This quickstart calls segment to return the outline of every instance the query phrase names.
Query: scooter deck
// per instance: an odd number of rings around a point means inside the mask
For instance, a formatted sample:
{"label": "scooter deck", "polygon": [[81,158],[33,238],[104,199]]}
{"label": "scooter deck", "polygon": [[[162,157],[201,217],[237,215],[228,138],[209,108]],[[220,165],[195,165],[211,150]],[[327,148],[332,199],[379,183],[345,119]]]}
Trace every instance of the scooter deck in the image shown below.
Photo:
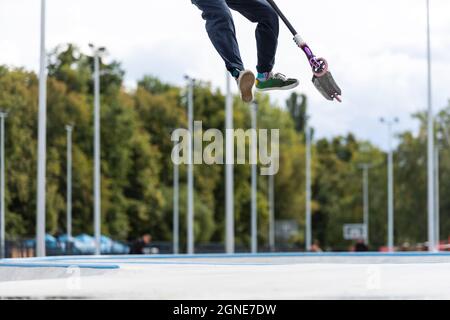
{"label": "scooter deck", "polygon": [[342,95],[342,91],[341,90],[335,81],[331,73],[328,70],[328,72],[323,75],[324,76],[318,77],[314,76],[312,80],[313,83],[317,90],[328,100],[332,101],[335,99],[340,102],[341,102],[341,100],[340,96]]}

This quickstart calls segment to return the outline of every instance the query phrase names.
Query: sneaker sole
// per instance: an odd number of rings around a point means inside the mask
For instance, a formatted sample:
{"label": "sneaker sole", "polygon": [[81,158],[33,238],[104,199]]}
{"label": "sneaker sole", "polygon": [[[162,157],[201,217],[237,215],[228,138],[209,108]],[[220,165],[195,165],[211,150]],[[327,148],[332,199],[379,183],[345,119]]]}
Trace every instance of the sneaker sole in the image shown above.
{"label": "sneaker sole", "polygon": [[292,84],[288,86],[275,88],[270,88],[260,89],[256,87],[256,90],[259,92],[276,91],[285,90],[289,90],[295,88],[299,85],[299,82]]}
{"label": "sneaker sole", "polygon": [[241,93],[241,97],[244,102],[249,103],[253,101],[253,88],[256,79],[254,74],[251,72],[247,72],[242,75],[242,76],[239,83],[239,88]]}

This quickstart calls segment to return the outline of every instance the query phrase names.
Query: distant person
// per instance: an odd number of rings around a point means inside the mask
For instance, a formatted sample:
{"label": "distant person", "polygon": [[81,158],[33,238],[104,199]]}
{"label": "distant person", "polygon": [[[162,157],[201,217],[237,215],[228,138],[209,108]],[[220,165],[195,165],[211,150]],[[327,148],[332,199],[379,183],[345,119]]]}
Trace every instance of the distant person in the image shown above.
{"label": "distant person", "polygon": [[428,251],[428,249],[426,245],[424,244],[417,244],[416,247],[416,251],[422,252],[423,251]]}
{"label": "distant person", "polygon": [[232,15],[230,9],[237,11],[253,23],[257,23],[256,31],[257,53],[258,62],[257,63],[256,89],[259,91],[280,90],[285,90],[297,87],[299,83],[297,79],[288,78],[282,74],[273,72],[278,42],[279,28],[279,21],[278,16],[274,9],[264,0],[191,0],[202,12],[202,16],[206,23],[206,29],[211,41],[225,63],[226,68],[236,80],[240,91],[242,100],[247,103],[253,101],[253,87],[255,84],[255,76],[253,72],[245,69],[244,65],[241,58],[239,46],[236,37],[235,27]]}
{"label": "distant person", "polygon": [[314,239],[313,245],[312,243],[311,250],[309,251],[314,252],[323,252],[323,251],[320,246],[320,242],[316,239],[315,241]]}
{"label": "distant person", "polygon": [[411,251],[411,247],[409,243],[407,242],[405,242],[401,245],[400,250],[401,251],[405,251],[403,252]]}
{"label": "distant person", "polygon": [[146,248],[149,246],[152,240],[152,238],[150,234],[144,234],[144,235],[136,240],[132,245],[130,252],[130,254],[146,254],[147,252]]}
{"label": "distant person", "polygon": [[365,252],[369,251],[369,249],[367,245],[366,245],[364,240],[358,240],[355,245],[354,247],[354,251],[357,252]]}

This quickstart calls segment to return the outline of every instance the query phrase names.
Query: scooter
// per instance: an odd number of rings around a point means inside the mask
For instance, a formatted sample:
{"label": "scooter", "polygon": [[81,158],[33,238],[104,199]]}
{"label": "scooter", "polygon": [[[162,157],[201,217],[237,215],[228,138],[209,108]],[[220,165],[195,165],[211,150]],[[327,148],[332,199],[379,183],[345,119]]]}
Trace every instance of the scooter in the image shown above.
{"label": "scooter", "polygon": [[293,35],[295,43],[303,50],[307,57],[313,73],[313,77],[312,81],[317,90],[328,100],[333,101],[336,99],[338,102],[342,102],[341,96],[342,92],[329,71],[328,66],[328,62],[323,58],[317,58],[307,44],[298,33],[273,0],[267,0],[267,1],[275,11]]}

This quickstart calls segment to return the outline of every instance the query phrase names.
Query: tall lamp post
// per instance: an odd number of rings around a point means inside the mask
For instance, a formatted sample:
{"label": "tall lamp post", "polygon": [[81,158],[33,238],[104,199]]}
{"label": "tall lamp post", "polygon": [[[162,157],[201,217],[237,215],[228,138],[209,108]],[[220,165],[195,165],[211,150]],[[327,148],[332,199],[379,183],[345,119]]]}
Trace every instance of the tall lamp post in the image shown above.
{"label": "tall lamp post", "polygon": [[269,247],[270,251],[275,251],[275,192],[274,183],[275,177],[272,173],[268,177],[268,189],[269,211]]}
{"label": "tall lamp post", "polygon": [[40,33],[41,37],[40,44],[40,60],[39,83],[39,100],[38,123],[38,130],[37,171],[37,206],[36,241],[36,256],[41,257],[46,256],[45,247],[45,239],[46,191],[46,120],[46,79],[47,81],[46,67],[45,39],[46,33],[46,0],[41,0],[41,20]]}
{"label": "tall lamp post", "polygon": [[192,78],[186,75],[185,78],[188,83],[188,129],[190,136],[187,147],[188,151],[188,170],[187,177],[188,181],[187,192],[187,236],[187,254],[194,254],[194,173],[193,160],[194,162],[193,153],[193,138],[194,132],[193,128],[194,114],[193,108],[194,106],[194,89],[195,79]]}
{"label": "tall lamp post", "polygon": [[[306,166],[305,170],[306,174],[306,196],[305,221],[306,219],[305,228],[306,228],[305,233],[305,248],[306,252],[311,251],[312,243],[312,228],[311,205],[311,129],[307,123],[305,126],[306,151]],[[307,116],[307,121],[309,119]]]}
{"label": "tall lamp post", "polygon": [[225,238],[225,250],[227,254],[232,254],[235,252],[234,237],[234,164],[234,146],[233,139],[234,141],[233,126],[234,128],[233,119],[233,98],[231,92],[231,74],[226,70],[226,97],[225,116],[226,150],[225,177],[225,217],[226,223]]}
{"label": "tall lamp post", "polygon": [[97,47],[92,44],[88,44],[93,53],[94,61],[94,226],[95,248],[95,255],[101,255],[101,192],[100,151],[100,59],[101,55],[105,53],[105,47]]}
{"label": "tall lamp post", "polygon": [[[436,236],[437,242],[439,245],[440,232],[440,227],[439,229],[440,223],[439,201],[439,193],[440,195],[439,186],[440,182],[439,181],[439,149],[437,148],[438,149],[437,156],[437,161],[438,163],[436,164],[437,170],[436,170],[438,173],[436,177],[436,188],[437,188],[436,192],[437,196],[436,205],[437,208],[436,213],[436,223],[435,221],[436,227]],[[447,146],[450,147],[450,136],[448,128],[445,119],[442,119],[440,122],[443,131],[443,135],[447,143]],[[439,246],[438,246],[437,250],[439,250]]]}
{"label": "tall lamp post", "polygon": [[393,159],[392,136],[392,129],[395,124],[399,122],[398,118],[389,119],[381,118],[379,122],[386,124],[388,129],[388,182],[388,244],[387,244],[389,252],[394,252],[394,192]]}
{"label": "tall lamp post", "polygon": [[179,251],[179,166],[177,163],[173,163],[173,171],[174,169],[173,176],[173,253],[178,255]]}
{"label": "tall lamp post", "polygon": [[251,154],[250,158],[251,162],[251,253],[256,254],[258,250],[257,235],[257,171],[257,135],[256,131],[257,125],[257,118],[258,104],[254,101],[251,106],[251,124],[252,128],[251,139]]}
{"label": "tall lamp post", "polygon": [[442,131],[437,132],[437,142],[435,146],[435,178],[434,176],[435,182],[435,210],[434,223],[435,231],[436,251],[439,251],[440,235],[440,156],[441,148],[443,148],[443,142],[442,145],[438,142],[445,140],[449,147],[450,145],[450,137],[448,131],[447,126],[444,119],[440,119],[437,117],[436,121],[439,125]]}
{"label": "tall lamp post", "polygon": [[428,104],[428,134],[427,132],[428,143],[427,153],[428,185],[428,248],[430,252],[436,251],[434,217],[435,213],[435,186],[434,179],[435,171],[434,167],[435,163],[434,144],[434,120],[432,102],[432,87],[431,64],[431,47],[430,24],[430,0],[426,0],[427,14],[427,72],[428,94],[427,98]]}
{"label": "tall lamp post", "polygon": [[0,111],[0,136],[1,134],[0,141],[0,150],[1,154],[0,163],[0,202],[1,200],[0,207],[0,260],[6,257],[5,232],[5,227],[6,223],[5,216],[5,119],[7,116],[6,112]]}
{"label": "tall lamp post", "polygon": [[372,167],[372,165],[368,163],[364,163],[360,165],[360,169],[362,169],[363,175],[363,223],[366,229],[365,240],[366,245],[370,244],[369,243],[369,171]]}
{"label": "tall lamp post", "polygon": [[435,248],[436,251],[439,251],[440,235],[440,196],[439,198],[440,192],[440,181],[439,174],[440,174],[439,170],[440,164],[439,165],[440,159],[440,150],[439,145],[435,145],[435,158],[434,156],[435,165],[434,163],[435,169],[434,179],[435,185],[435,202],[434,206],[435,206],[434,220],[434,224]]}
{"label": "tall lamp post", "polygon": [[70,245],[72,236],[72,139],[73,125],[66,125],[67,139],[67,171],[66,176],[67,174],[67,193],[66,197],[67,197],[66,203],[67,209],[67,217],[66,221],[67,225],[66,229],[67,231],[67,248]]}

